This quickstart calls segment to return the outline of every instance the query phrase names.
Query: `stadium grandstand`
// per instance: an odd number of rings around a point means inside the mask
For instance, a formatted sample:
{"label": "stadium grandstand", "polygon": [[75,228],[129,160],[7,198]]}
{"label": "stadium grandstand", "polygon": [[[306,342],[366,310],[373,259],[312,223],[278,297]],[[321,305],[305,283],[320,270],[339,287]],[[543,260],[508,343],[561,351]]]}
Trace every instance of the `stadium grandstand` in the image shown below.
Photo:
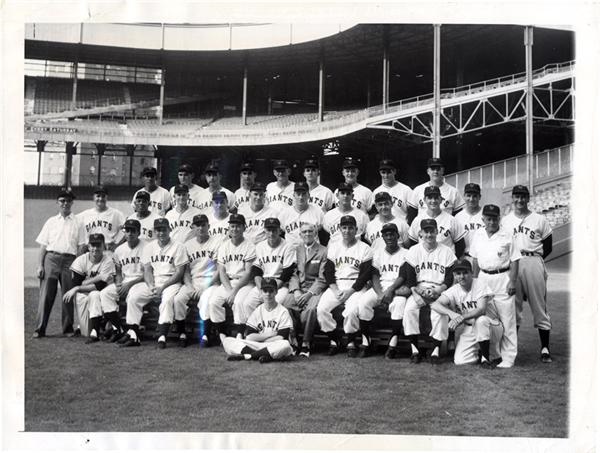
{"label": "stadium grandstand", "polygon": [[569,251],[570,197],[573,155],[575,78],[574,33],[568,30],[510,25],[347,24],[320,27],[292,24],[27,24],[25,44],[25,246],[35,253],[35,238],[45,218],[52,215],[54,207],[42,201],[54,196],[53,186],[70,186],[78,195],[75,212],[83,211],[96,183],[111,187],[110,204],[130,214],[128,203],[134,190],[142,185],[139,171],[147,165],[158,167],[161,185],[168,188],[176,183],[178,166],[185,161],[198,169],[196,182],[202,186],[201,171],[209,161],[219,159],[225,188],[239,188],[239,164],[245,159],[255,160],[258,181],[273,181],[270,159],[285,158],[293,164],[292,180],[302,180],[301,162],[316,155],[322,165],[321,183],[332,188],[342,181],[341,164],[344,157],[353,155],[361,164],[360,182],[372,189],[380,184],[377,164],[382,157],[392,158],[398,167],[397,179],[412,187],[426,181],[425,165],[429,156],[441,156],[446,163],[447,181],[462,190],[466,182],[478,182],[492,200],[507,209],[513,184],[529,184],[533,191],[532,206],[547,216],[555,229],[555,255]]}

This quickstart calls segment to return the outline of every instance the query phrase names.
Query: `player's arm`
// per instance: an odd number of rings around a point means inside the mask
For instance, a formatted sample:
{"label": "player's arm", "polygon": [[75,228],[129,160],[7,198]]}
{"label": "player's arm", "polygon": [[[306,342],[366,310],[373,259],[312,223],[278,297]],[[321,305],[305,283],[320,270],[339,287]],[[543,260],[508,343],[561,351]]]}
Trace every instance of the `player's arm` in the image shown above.
{"label": "player's arm", "polygon": [[339,289],[337,285],[335,274],[335,266],[332,260],[327,259],[324,270],[324,275],[325,281],[327,285],[333,292],[336,296],[339,292]]}
{"label": "player's arm", "polygon": [[519,264],[519,260],[515,260],[510,262],[509,269],[509,281],[507,285],[507,292],[509,296],[516,294],[516,289],[518,274]]}
{"label": "player's arm", "polygon": [[219,276],[221,283],[223,286],[227,291],[231,291],[232,290],[231,283],[226,271],[225,266],[224,264],[218,263],[217,267]]}
{"label": "player's arm", "polygon": [[260,289],[261,287],[262,281],[262,277],[264,274],[264,270],[259,267],[255,265],[252,265],[250,269],[250,277],[249,281],[254,280],[254,283],[256,287]]}
{"label": "player's arm", "polygon": [[239,279],[238,283],[234,289],[233,287],[233,296],[235,296],[240,289],[246,285],[251,281],[252,263],[252,261],[246,261],[245,264],[245,270],[241,278]]}
{"label": "player's arm", "polygon": [[188,287],[188,288],[193,289],[193,287],[191,273],[189,264],[185,266],[183,277],[183,284]]}
{"label": "player's arm", "polygon": [[477,258],[472,256],[472,262],[473,274],[473,278],[478,278],[479,272],[480,272],[480,268],[478,263],[478,259]]}
{"label": "player's arm", "polygon": [[552,234],[549,235],[549,236],[542,241],[542,248],[543,246],[542,257],[545,259],[547,256],[551,254],[553,249],[552,238]]}
{"label": "player's arm", "polygon": [[146,263],[145,265],[144,263],[144,280],[148,287],[151,289],[155,286],[153,271],[152,267],[150,263]]}
{"label": "player's arm", "polygon": [[407,205],[407,213],[406,220],[409,225],[411,224],[413,220],[417,217],[418,213],[418,209],[414,207],[409,205],[408,207]]}
{"label": "player's arm", "polygon": [[380,300],[383,296],[383,290],[381,284],[380,277],[380,273],[378,269],[374,267],[372,270],[371,275],[371,279],[372,287],[376,294]]}
{"label": "player's arm", "polygon": [[477,300],[477,307],[462,315],[464,320],[472,319],[476,318],[485,314],[487,307],[487,303],[494,297],[491,295],[484,295]]}
{"label": "player's arm", "polygon": [[81,290],[81,286],[86,276],[82,274],[73,270],[72,271],[72,276],[71,280],[73,285],[63,296],[63,303],[72,303],[77,293]]}
{"label": "player's arm", "polygon": [[283,269],[281,273],[279,280],[278,278],[278,283],[281,282],[281,283],[280,287],[284,285],[289,282],[293,275],[296,268],[296,264],[295,263]]}
{"label": "player's arm", "polygon": [[442,315],[446,315],[452,320],[453,320],[461,315],[455,312],[449,308],[450,304],[450,299],[443,293],[439,298],[430,305],[430,309]]}
{"label": "player's arm", "polygon": [[464,253],[466,246],[464,238],[462,238],[455,242],[455,253],[457,257],[462,257]]}
{"label": "player's arm", "polygon": [[158,293],[162,293],[163,290],[168,287],[174,284],[181,282],[183,278],[184,272],[186,266],[184,265],[179,265],[181,266],[177,266],[175,271],[164,283],[161,287]]}

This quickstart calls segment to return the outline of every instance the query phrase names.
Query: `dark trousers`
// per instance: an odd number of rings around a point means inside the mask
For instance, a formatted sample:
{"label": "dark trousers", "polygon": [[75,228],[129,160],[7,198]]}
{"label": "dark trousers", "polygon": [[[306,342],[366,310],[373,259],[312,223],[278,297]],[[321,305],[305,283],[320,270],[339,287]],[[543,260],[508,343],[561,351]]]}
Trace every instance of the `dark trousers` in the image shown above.
{"label": "dark trousers", "polygon": [[[62,255],[49,252],[45,255],[43,269],[44,267],[44,277],[40,282],[40,293],[38,309],[36,320],[36,331],[43,335],[45,335],[49,318],[57,293],[58,284],[60,284],[62,295],[73,287],[72,280],[72,271],[69,269],[76,256],[71,255]],[[64,334],[73,331],[74,308],[74,304],[69,304],[61,303],[62,309],[62,330]]]}

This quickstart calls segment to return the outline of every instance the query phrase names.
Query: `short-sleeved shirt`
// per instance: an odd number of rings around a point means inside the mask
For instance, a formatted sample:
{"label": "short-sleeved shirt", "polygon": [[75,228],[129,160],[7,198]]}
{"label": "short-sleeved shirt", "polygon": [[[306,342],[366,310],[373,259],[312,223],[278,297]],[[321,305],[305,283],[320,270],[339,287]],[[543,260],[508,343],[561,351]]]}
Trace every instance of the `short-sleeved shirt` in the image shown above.
{"label": "short-sleeved shirt", "polygon": [[373,255],[373,266],[377,271],[379,273],[381,286],[384,291],[392,285],[399,276],[400,270],[405,263],[407,250],[401,247],[393,254],[390,253],[385,249],[380,249]]}
{"label": "short-sleeved shirt", "polygon": [[521,259],[521,253],[515,246],[515,241],[511,233],[505,229],[501,228],[490,237],[483,227],[475,233],[471,247],[471,257],[478,259],[478,264],[480,269],[491,271],[509,268],[511,262]]}
{"label": "short-sleeved shirt", "polygon": [[188,206],[187,209],[181,212],[176,207],[170,210],[165,216],[165,217],[169,222],[171,230],[170,236],[172,240],[183,244],[189,239],[188,236],[192,229],[192,223],[193,217],[200,214],[200,210],[194,207]]}
{"label": "short-sleeved shirt", "polygon": [[273,310],[268,311],[265,304],[261,304],[249,317],[246,323],[247,325],[255,330],[259,333],[271,338],[276,336],[279,330],[290,329],[293,325],[291,317],[287,309],[282,305],[278,303]]}
{"label": "short-sleeved shirt", "polygon": [[101,212],[93,208],[81,212],[78,216],[81,222],[84,236],[87,240],[90,234],[99,233],[104,235],[106,243],[118,243],[123,237],[123,232],[121,228],[125,221],[125,216],[119,210],[109,207]]}
{"label": "short-sleeved shirt", "polygon": [[282,188],[277,184],[277,181],[269,183],[266,187],[266,203],[273,208],[279,210],[283,209],[285,207],[292,206],[293,202],[294,187],[294,183],[290,181],[288,185]]}
{"label": "short-sleeved shirt", "polygon": [[59,214],[48,219],[44,224],[39,234],[36,239],[36,243],[46,247],[47,251],[58,253],[76,255],[78,246],[85,244],[88,240],[82,236],[82,228],[80,220],[72,213],[65,217]]}
{"label": "short-sleeved shirt", "polygon": [[94,263],[91,258],[91,254],[88,252],[76,258],[71,265],[70,269],[74,272],[84,277],[84,280],[98,276],[101,276],[102,281],[109,283],[112,279],[112,277],[115,273],[115,267],[111,256],[104,251],[102,257],[98,263]]}
{"label": "short-sleeved shirt", "polygon": [[549,237],[553,233],[548,221],[543,215],[533,212],[523,219],[516,216],[513,211],[511,212],[501,220],[501,226],[513,234],[515,240],[516,248],[522,252],[526,252],[537,253],[542,255],[543,249],[542,241]]}
{"label": "short-sleeved shirt", "polygon": [[409,229],[409,236],[412,241],[420,241],[419,233],[421,228],[420,225],[422,219],[432,219],[436,220],[438,229],[437,242],[450,248],[454,253],[455,247],[455,243],[466,236],[466,232],[460,226],[456,218],[451,215],[447,212],[443,211],[436,216],[429,215],[426,210],[419,212],[418,216],[413,221]]}
{"label": "short-sleeved shirt", "polygon": [[384,192],[389,193],[392,199],[392,214],[396,217],[406,220],[408,204],[412,196],[412,189],[408,186],[398,181],[393,187],[388,187],[382,184],[373,191],[374,197],[377,193]]}
{"label": "short-sleeved shirt", "polygon": [[315,205],[309,204],[306,210],[300,212],[293,206],[284,209],[280,214],[281,227],[285,233],[286,240],[295,244],[302,244],[303,242],[300,233],[301,225],[309,223],[317,226],[317,230],[322,229],[324,215],[322,210]]}
{"label": "short-sleeved shirt", "polygon": [[153,271],[155,286],[161,286],[171,277],[176,273],[178,268],[188,263],[188,257],[185,248],[181,243],[171,240],[162,248],[158,240],[148,243],[144,248],[142,255],[142,265],[150,264]]}
{"label": "short-sleeved shirt", "polygon": [[334,263],[336,282],[340,289],[346,289],[350,287],[354,284],[360,273],[360,265],[373,259],[373,251],[366,243],[357,240],[353,245],[349,247],[345,245],[343,241],[338,242],[334,247],[328,247],[327,259]]}
{"label": "short-sleeved shirt", "polygon": [[230,280],[236,280],[242,277],[245,271],[245,266],[248,262],[253,263],[256,257],[256,250],[254,244],[245,238],[240,244],[236,245],[228,238],[220,247],[218,251],[218,264],[224,266],[226,273]]}
{"label": "short-sleeved shirt", "polygon": [[447,269],[456,261],[456,257],[451,249],[444,245],[438,243],[436,248],[430,251],[426,249],[423,243],[418,243],[411,247],[406,254],[406,262],[415,269],[416,277],[418,283],[424,283],[443,284],[444,282]]}
{"label": "short-sleeved shirt", "polygon": [[[366,213],[372,208],[374,203],[374,199],[373,192],[369,189],[361,184],[357,184],[353,189],[353,196],[351,206],[360,210]],[[336,189],[333,195],[337,198],[338,190]],[[339,207],[339,201],[336,201],[335,205]]]}
{"label": "short-sleeved shirt", "polygon": [[202,286],[204,282],[212,280],[217,268],[217,256],[219,248],[224,239],[222,236],[209,236],[207,241],[201,242],[196,238],[191,239],[184,244],[189,258],[189,265],[193,286],[198,287]]}
{"label": "short-sleeved shirt", "polygon": [[139,240],[138,244],[132,249],[127,242],[126,242],[117,247],[112,258],[116,269],[121,269],[121,273],[124,283],[143,277],[144,269],[141,260],[143,250],[147,242],[144,240]]}
{"label": "short-sleeved shirt", "polygon": [[[456,313],[463,315],[477,308],[477,301],[486,297],[493,297],[494,294],[490,288],[483,282],[477,279],[473,279],[470,291],[467,291],[459,284],[455,284],[443,292],[442,295],[448,298],[449,302],[448,308]],[[487,310],[486,313],[487,316],[491,311]]]}
{"label": "short-sleeved shirt", "polygon": [[158,213],[150,211],[149,215],[143,218],[139,217],[138,213],[134,213],[130,215],[127,219],[132,219],[140,221],[140,238],[149,241],[156,239],[154,232],[154,220],[162,217]]}
{"label": "short-sleeved shirt", "polygon": [[223,218],[216,218],[212,212],[207,215],[209,226],[209,236],[220,236],[223,240],[228,237],[229,229],[229,219],[230,215],[229,213]]}
{"label": "short-sleeved shirt", "polygon": [[[188,188],[189,194],[188,205],[193,207],[198,208],[203,194],[206,189],[203,188],[195,184],[190,185]],[[169,191],[171,198],[171,205],[174,206],[176,205],[175,195],[174,191],[175,187],[174,185]]]}
{"label": "short-sleeved shirt", "polygon": [[[205,215],[212,213],[213,193],[210,188],[206,188],[208,189],[204,189],[199,198],[198,207]],[[233,192],[226,188],[222,187],[217,191],[226,193],[227,199],[228,209],[232,209],[235,205],[235,196]]]}
{"label": "short-sleeved shirt", "polygon": [[244,235],[247,239],[256,244],[260,243],[266,239],[266,234],[264,228],[264,221],[268,218],[279,218],[281,212],[271,207],[266,205],[259,211],[253,211],[250,206],[250,204],[240,206],[238,213],[244,216],[246,223],[246,228]]}
{"label": "short-sleeved shirt", "polygon": [[382,238],[381,233],[381,229],[384,224],[391,223],[395,224],[398,228],[399,234],[399,244],[402,245],[409,237],[408,231],[409,227],[405,220],[401,218],[395,217],[388,221],[382,221],[379,215],[369,222],[366,228],[365,238],[371,245],[374,250],[381,247],[385,247],[385,243]]}
{"label": "short-sleeved shirt", "polygon": [[242,207],[250,204],[250,195],[251,191],[242,187],[240,187],[234,192],[235,198],[235,200],[234,207],[239,211]]}
{"label": "short-sleeved shirt", "polygon": [[336,201],[335,197],[332,191],[328,188],[324,186],[319,184],[309,191],[309,203],[318,207],[324,212],[330,211],[334,205]]}
{"label": "short-sleeved shirt", "polygon": [[471,215],[467,211],[467,209],[463,209],[458,213],[456,214],[455,218],[459,224],[466,233],[464,237],[465,241],[465,252],[470,254],[470,249],[473,239],[475,232],[480,229],[486,227],[483,221],[482,212],[481,208],[477,213]]}
{"label": "short-sleeved shirt", "polygon": [[365,212],[357,208],[352,208],[352,211],[343,212],[338,208],[334,208],[326,213],[323,220],[323,228],[330,236],[329,244],[342,240],[339,223],[342,216],[350,215],[356,219],[357,225],[357,231],[356,236],[358,240],[365,232],[370,219]]}
{"label": "short-sleeved shirt", "polygon": [[134,209],[136,196],[138,192],[145,191],[150,194],[149,210],[157,213],[162,216],[172,207],[171,199],[171,195],[168,190],[158,185],[155,190],[149,193],[145,188],[142,188],[135,192],[131,204]]}
{"label": "short-sleeved shirt", "polygon": [[[451,214],[455,211],[463,208],[465,204],[463,197],[456,188],[445,182],[439,187],[442,199],[440,207],[445,211]],[[409,205],[414,208],[420,210],[426,210],[427,206],[425,202],[424,192],[425,188],[432,185],[431,182],[427,182],[416,187],[413,191],[412,196],[409,201]]]}
{"label": "short-sleeved shirt", "polygon": [[263,271],[263,278],[280,278],[282,273],[283,269],[288,268],[295,264],[296,260],[296,248],[294,244],[282,239],[276,247],[273,247],[265,240],[256,245],[256,258],[253,265]]}

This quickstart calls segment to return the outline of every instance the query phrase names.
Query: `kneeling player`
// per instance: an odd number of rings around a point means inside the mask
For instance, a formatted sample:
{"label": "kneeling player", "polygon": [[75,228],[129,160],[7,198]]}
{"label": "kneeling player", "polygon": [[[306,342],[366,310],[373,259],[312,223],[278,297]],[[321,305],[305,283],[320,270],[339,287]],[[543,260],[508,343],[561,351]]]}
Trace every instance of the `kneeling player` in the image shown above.
{"label": "kneeling player", "polygon": [[222,343],[229,360],[258,360],[261,364],[293,355],[293,350],[288,340],[292,324],[292,320],[286,308],[276,302],[275,297],[277,290],[277,282],[271,278],[264,278],[261,290],[263,303],[251,314],[246,323],[245,339],[229,337],[223,338]]}
{"label": "kneeling player", "polygon": [[431,304],[431,310],[439,313],[446,332],[448,328],[457,331],[458,339],[454,356],[454,363],[458,365],[475,363],[479,361],[478,352],[481,352],[481,366],[485,368],[493,368],[492,363],[500,357],[499,348],[499,342],[502,337],[503,328],[498,318],[493,301],[493,293],[483,281],[473,278],[472,267],[468,260],[464,259],[457,262],[453,267],[453,273],[456,284],[441,294],[437,301]]}

